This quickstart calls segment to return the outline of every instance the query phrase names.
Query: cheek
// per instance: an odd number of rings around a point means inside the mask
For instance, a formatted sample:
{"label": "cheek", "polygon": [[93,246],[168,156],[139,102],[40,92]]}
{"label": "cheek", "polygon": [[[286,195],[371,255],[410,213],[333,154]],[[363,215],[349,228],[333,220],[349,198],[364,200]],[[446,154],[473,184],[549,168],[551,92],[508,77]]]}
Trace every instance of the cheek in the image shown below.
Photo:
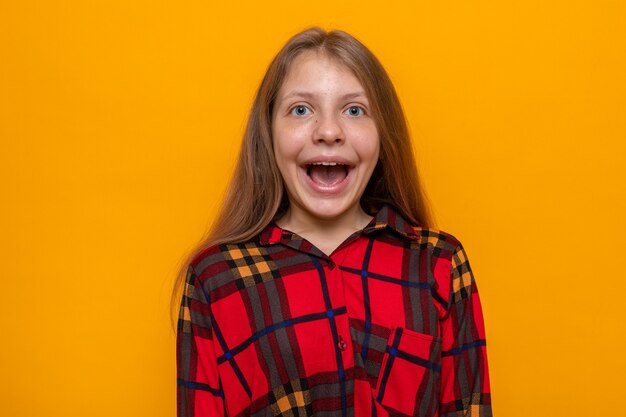
{"label": "cheek", "polygon": [[379,154],[380,146],[380,141],[376,127],[373,123],[371,124],[360,125],[358,129],[354,131],[355,135],[357,152],[361,155],[362,158],[368,159],[373,158],[377,159]]}
{"label": "cheek", "polygon": [[278,164],[294,163],[302,150],[304,143],[301,135],[294,131],[283,131],[285,130],[275,132],[273,141],[274,151],[276,159]]}
{"label": "cheek", "polygon": [[297,158],[298,154],[297,150],[293,145],[293,143],[287,140],[281,140],[282,138],[278,138],[274,142],[274,154],[276,163],[280,172],[284,180],[286,176],[291,177],[297,167]]}
{"label": "cheek", "polygon": [[359,145],[359,153],[364,162],[368,162],[377,161],[379,157],[380,153],[380,143],[377,137],[368,137],[363,140]]}
{"label": "cheek", "polygon": [[294,161],[294,156],[295,156],[293,147],[288,142],[282,141],[277,141],[274,145],[274,152],[278,166],[283,165]]}

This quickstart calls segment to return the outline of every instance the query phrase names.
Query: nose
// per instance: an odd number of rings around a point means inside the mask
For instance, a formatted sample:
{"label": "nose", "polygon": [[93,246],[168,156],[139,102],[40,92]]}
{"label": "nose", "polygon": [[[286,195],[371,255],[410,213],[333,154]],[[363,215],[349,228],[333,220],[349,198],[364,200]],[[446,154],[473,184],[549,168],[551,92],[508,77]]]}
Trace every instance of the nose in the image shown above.
{"label": "nose", "polygon": [[316,128],[314,132],[314,141],[317,143],[323,143],[330,144],[343,142],[345,138],[344,132],[338,116],[330,115],[320,115],[316,121]]}

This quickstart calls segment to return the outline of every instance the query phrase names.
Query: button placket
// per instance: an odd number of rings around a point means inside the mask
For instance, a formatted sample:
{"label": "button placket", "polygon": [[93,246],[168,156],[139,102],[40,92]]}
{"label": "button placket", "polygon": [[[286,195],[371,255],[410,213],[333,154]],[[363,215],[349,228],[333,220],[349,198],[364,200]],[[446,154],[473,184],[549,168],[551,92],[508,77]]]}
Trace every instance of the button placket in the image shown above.
{"label": "button placket", "polygon": [[[343,272],[338,267],[346,257],[348,253],[348,247],[345,247],[334,253],[331,259],[335,267],[332,271],[329,271],[329,276],[332,276],[333,286],[333,295],[338,305],[346,307],[346,313],[348,313],[347,308],[346,291]],[[349,320],[349,314],[346,315],[336,322],[338,326],[337,330],[338,336],[336,347],[341,353],[341,354],[344,359],[344,366],[348,367],[352,366],[353,356],[347,352],[349,344],[350,334],[348,322]]]}
{"label": "button placket", "polygon": [[344,351],[346,349],[347,345],[347,344],[344,340],[342,336],[340,334],[339,338],[338,347],[341,351]]}

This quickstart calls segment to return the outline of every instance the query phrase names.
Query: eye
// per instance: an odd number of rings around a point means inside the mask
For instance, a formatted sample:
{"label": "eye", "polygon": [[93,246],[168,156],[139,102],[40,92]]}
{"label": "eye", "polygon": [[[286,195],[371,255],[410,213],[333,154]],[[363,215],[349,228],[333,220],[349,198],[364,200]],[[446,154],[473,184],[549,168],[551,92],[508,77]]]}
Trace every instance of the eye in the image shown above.
{"label": "eye", "polygon": [[347,114],[350,116],[361,116],[365,114],[365,112],[363,108],[359,106],[351,106],[346,110],[346,114]]}
{"label": "eye", "polygon": [[302,116],[307,115],[310,110],[309,108],[303,105],[300,105],[293,107],[290,112],[292,114],[298,116]]}

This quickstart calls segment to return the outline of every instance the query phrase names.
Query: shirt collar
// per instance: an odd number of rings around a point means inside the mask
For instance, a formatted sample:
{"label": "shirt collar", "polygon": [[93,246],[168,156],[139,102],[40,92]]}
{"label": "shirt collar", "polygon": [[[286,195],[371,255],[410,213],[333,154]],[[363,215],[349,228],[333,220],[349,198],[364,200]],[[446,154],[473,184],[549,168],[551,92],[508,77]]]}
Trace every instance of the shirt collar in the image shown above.
{"label": "shirt collar", "polygon": [[393,206],[386,204],[376,214],[372,220],[363,230],[363,234],[369,234],[384,229],[389,229],[397,233],[406,239],[419,241],[420,237],[418,233],[418,227],[414,226],[399,213]]}
{"label": "shirt collar", "polygon": [[[410,224],[394,207],[386,204],[378,211],[370,222],[360,233],[368,235],[386,229],[388,229],[398,234],[402,237],[408,240],[419,241],[420,237],[418,231],[419,228]],[[266,245],[280,243],[288,244],[289,243],[294,244],[294,239],[298,241],[298,246],[303,239],[299,236],[287,230],[280,228],[275,222],[271,222],[259,235],[259,244]]]}

